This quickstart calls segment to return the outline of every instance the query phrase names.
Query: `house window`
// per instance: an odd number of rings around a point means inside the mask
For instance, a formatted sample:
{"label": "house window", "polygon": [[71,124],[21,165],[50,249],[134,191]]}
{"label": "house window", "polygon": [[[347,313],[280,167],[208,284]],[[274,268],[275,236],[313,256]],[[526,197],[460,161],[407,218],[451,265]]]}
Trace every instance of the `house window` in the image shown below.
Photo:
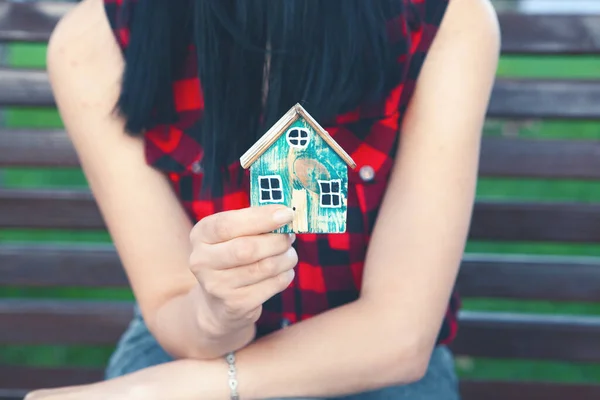
{"label": "house window", "polygon": [[330,180],[328,181],[318,181],[320,188],[320,206],[324,208],[338,208],[342,206],[341,201],[341,180]]}
{"label": "house window", "polygon": [[310,138],[309,134],[309,130],[305,128],[293,128],[288,131],[286,136],[288,144],[292,147],[297,148],[306,148],[309,142]]}
{"label": "house window", "polygon": [[283,191],[281,177],[277,175],[272,175],[268,176],[259,176],[260,198],[261,203],[269,202],[273,202],[278,203],[283,202]]}

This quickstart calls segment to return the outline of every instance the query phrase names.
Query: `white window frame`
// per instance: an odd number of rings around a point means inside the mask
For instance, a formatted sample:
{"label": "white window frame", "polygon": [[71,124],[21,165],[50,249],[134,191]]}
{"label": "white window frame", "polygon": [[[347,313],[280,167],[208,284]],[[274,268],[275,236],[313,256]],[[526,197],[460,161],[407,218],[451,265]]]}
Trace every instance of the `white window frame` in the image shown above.
{"label": "white window frame", "polygon": [[[286,140],[289,146],[293,148],[302,149],[306,148],[310,142],[310,131],[308,128],[298,127],[291,127],[286,133]],[[290,138],[291,132],[297,130],[299,133],[297,138]],[[293,139],[298,140],[298,144],[291,143],[291,140],[295,140]],[[301,137],[302,132],[306,133],[306,138]],[[302,140],[307,140],[303,145],[299,142]]]}
{"label": "white window frame", "polygon": [[[319,195],[319,206],[322,208],[342,208],[342,192],[341,179],[334,179],[332,180],[318,180],[320,197]],[[331,200],[329,205],[323,205],[323,195],[327,195],[331,196]],[[322,187],[322,183],[328,183],[330,186],[330,191],[327,193],[323,193]],[[332,183],[338,183],[338,192],[332,192],[331,187]],[[339,199],[338,205],[333,205],[333,196],[337,196]]]}
{"label": "white window frame", "polygon": [[[284,194],[281,176],[277,175],[267,175],[263,176],[258,176],[258,194],[260,203],[284,203]],[[262,189],[262,179],[268,179],[269,187],[268,189]],[[275,189],[271,187],[271,179],[276,179],[280,187]],[[281,194],[281,199],[277,200],[273,199],[273,192],[278,190]],[[264,201],[263,197],[263,192],[269,192],[269,199]]]}

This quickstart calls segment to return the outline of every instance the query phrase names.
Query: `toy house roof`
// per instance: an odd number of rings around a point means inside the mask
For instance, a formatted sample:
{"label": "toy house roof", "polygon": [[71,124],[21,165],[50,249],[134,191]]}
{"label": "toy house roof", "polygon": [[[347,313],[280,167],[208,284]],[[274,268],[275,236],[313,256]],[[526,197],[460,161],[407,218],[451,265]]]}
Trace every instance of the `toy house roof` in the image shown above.
{"label": "toy house roof", "polygon": [[300,104],[296,104],[276,123],[240,158],[241,166],[245,169],[249,168],[264,152],[268,150],[287,129],[296,121],[300,118],[304,118],[306,121],[329,146],[334,151],[339,155],[350,168],[355,168],[356,164],[353,160],[343,149],[318,123]]}

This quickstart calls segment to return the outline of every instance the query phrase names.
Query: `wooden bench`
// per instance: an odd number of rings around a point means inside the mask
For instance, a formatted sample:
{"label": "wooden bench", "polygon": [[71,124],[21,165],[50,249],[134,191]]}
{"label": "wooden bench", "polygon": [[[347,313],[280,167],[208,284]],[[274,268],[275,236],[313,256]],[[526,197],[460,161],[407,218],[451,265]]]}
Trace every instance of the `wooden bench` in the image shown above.
{"label": "wooden bench", "polygon": [[[475,312],[463,311],[459,338],[453,348],[458,356],[509,359],[550,360],[589,363],[600,363],[600,318],[494,312]],[[470,254],[465,256],[458,284],[463,298],[491,298],[587,302],[600,302],[600,258]],[[49,300],[0,298],[0,345],[114,345],[132,315],[130,303],[110,301]],[[126,288],[127,282],[114,249],[107,245],[0,243],[0,287],[53,288]],[[480,200],[476,204],[471,232],[471,239],[497,242],[539,242],[600,243],[600,204]],[[481,160],[481,177],[495,177],[600,180],[600,141],[528,139],[517,137],[485,137]],[[600,81],[511,79],[498,79],[489,110],[489,118],[512,119],[600,119]],[[102,231],[105,225],[89,191],[68,189],[15,189],[0,186],[0,228]],[[504,54],[596,54],[600,53],[599,16],[582,16],[501,14]],[[0,167],[43,168],[78,167],[77,158],[63,130],[28,129],[14,130],[0,128]],[[461,384],[464,400],[599,399],[600,385],[518,381],[481,381],[465,380]],[[0,42],[45,42],[58,19],[73,6],[63,3],[13,3],[0,0]],[[27,389],[89,382],[101,378],[102,372],[96,369],[27,367],[3,364],[0,359],[0,399],[19,399]],[[0,66],[0,106],[53,107],[52,96],[44,70],[13,69]]]}

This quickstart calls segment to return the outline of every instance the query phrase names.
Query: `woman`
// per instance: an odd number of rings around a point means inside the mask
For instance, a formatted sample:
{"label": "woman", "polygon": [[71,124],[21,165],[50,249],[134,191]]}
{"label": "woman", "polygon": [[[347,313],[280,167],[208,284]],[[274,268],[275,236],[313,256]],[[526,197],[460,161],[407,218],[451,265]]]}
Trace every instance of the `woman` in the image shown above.
{"label": "woman", "polygon": [[[456,336],[456,300],[452,293],[469,225],[476,182],[481,131],[499,53],[499,32],[493,11],[487,0],[289,0],[285,2],[260,0],[85,0],[58,25],[49,47],[48,66],[57,104],[131,282],[140,310],[119,344],[107,370],[107,381],[85,386],[33,392],[27,399],[222,399],[309,398],[449,400],[459,399],[451,355],[446,346]],[[335,235],[286,235],[269,233],[292,220],[294,211],[281,206],[248,207],[248,179],[237,159],[296,102],[301,102],[358,164],[349,176],[347,233]]]}

